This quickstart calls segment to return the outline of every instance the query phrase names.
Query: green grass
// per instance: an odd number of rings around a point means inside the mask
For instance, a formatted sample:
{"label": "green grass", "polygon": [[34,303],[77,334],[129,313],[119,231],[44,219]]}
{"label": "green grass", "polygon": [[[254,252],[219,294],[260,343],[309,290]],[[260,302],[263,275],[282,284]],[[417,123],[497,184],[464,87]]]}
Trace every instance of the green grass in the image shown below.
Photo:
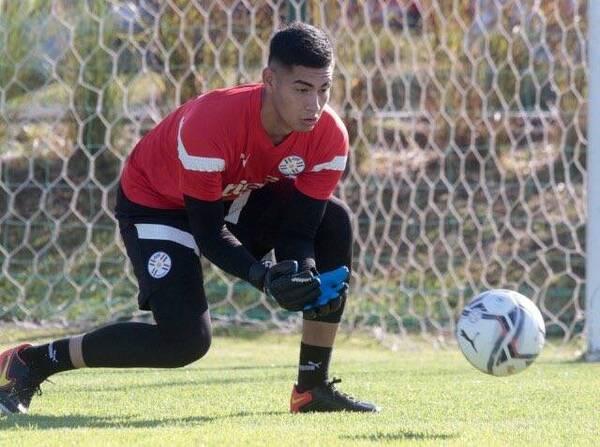
{"label": "green grass", "polygon": [[[289,415],[288,404],[292,383],[295,378],[298,336],[262,335],[247,334],[242,337],[216,337],[211,352],[202,360],[180,370],[82,370],[58,375],[43,386],[44,395],[34,398],[30,414],[0,418],[0,446],[117,446],[150,445],[154,446],[247,445],[457,445],[596,445],[600,436],[600,370],[598,365],[564,361],[549,351],[523,374],[507,378],[494,378],[475,371],[457,351],[428,348],[392,352],[365,338],[340,338],[332,366],[332,373],[343,378],[340,389],[377,402],[384,408],[380,414],[331,414]],[[20,337],[11,332],[10,343]],[[5,345],[10,341],[4,336],[0,341]]]}

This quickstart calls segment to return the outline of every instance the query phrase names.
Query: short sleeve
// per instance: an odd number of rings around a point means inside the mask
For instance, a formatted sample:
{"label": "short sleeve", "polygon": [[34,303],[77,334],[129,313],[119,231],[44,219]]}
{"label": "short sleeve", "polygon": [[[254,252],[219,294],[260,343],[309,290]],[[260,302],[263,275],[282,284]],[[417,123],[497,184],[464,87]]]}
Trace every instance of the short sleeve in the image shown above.
{"label": "short sleeve", "polygon": [[178,124],[177,145],[179,164],[179,186],[182,193],[191,197],[207,201],[216,201],[222,197],[222,173],[225,169],[225,158],[223,149],[219,144],[213,127],[212,130],[201,116],[183,116]]}
{"label": "short sleeve", "polygon": [[315,199],[322,200],[328,200],[334,191],[345,169],[347,163],[349,147],[349,141],[348,134],[345,127],[339,118],[338,121],[334,121],[324,136],[316,141],[314,149],[317,155],[313,162],[309,164],[308,169],[298,176],[295,184],[297,189],[304,194]]}

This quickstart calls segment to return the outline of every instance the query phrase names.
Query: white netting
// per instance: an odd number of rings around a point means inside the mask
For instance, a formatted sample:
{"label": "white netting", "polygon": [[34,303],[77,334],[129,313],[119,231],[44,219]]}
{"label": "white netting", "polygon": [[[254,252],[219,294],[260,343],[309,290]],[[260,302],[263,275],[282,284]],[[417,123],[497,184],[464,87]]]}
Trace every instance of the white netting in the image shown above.
{"label": "white netting", "polygon": [[[354,327],[373,327],[385,334],[423,333],[441,335],[452,329],[458,307],[477,291],[492,287],[516,288],[537,301],[552,333],[567,339],[582,332],[585,275],[586,5],[584,1],[497,0],[345,1],[138,1],[0,0],[0,319],[80,321],[101,320],[130,315],[135,311],[135,279],[127,263],[111,211],[122,161],[140,135],[186,99],[212,88],[259,80],[272,34],[284,21],[300,17],[327,30],[335,40],[337,67],[331,102],[348,125],[352,146],[351,164],[338,193],[355,212],[356,239],[354,281],[345,321]],[[212,268],[207,268],[207,290],[214,316],[228,320],[282,325],[290,318],[249,288]]]}

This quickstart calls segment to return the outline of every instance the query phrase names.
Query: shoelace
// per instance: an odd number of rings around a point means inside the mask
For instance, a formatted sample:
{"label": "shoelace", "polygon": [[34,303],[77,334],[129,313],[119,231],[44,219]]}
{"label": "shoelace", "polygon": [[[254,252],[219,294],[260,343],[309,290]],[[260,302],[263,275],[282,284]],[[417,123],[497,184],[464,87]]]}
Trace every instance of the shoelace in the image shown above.
{"label": "shoelace", "polygon": [[335,384],[341,383],[342,379],[334,377],[330,381],[326,382],[326,385],[334,394],[354,402],[357,402],[357,399],[347,394],[340,391],[335,388]]}
{"label": "shoelace", "polygon": [[41,384],[45,381],[52,383],[54,383],[47,379],[41,380],[35,377],[30,377],[25,383],[23,387],[20,391],[17,396],[21,402],[24,402],[28,407],[31,400],[34,395],[40,396],[42,395]]}

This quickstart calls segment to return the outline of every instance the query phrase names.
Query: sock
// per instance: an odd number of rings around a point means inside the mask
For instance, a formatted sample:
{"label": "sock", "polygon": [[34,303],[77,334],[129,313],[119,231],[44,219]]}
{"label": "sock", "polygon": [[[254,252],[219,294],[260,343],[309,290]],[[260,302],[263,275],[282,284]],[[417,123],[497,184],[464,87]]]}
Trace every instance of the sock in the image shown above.
{"label": "sock", "polygon": [[332,347],[323,347],[308,345],[301,342],[297,390],[301,392],[311,389],[325,382],[328,377],[328,372],[332,351]]}
{"label": "sock", "polygon": [[51,375],[64,371],[72,370],[74,367],[71,361],[69,349],[69,338],[51,342],[47,344],[27,348],[20,353],[22,360],[36,372],[40,377],[44,379]]}

